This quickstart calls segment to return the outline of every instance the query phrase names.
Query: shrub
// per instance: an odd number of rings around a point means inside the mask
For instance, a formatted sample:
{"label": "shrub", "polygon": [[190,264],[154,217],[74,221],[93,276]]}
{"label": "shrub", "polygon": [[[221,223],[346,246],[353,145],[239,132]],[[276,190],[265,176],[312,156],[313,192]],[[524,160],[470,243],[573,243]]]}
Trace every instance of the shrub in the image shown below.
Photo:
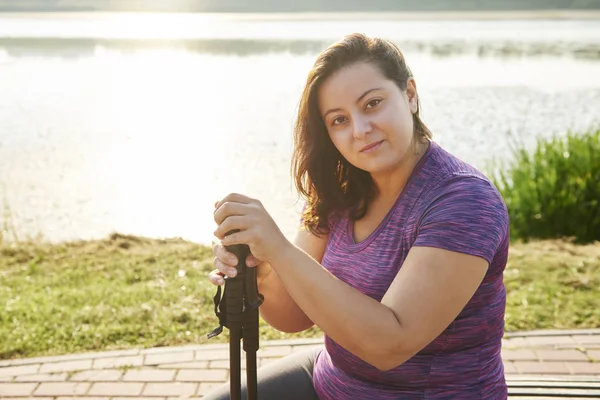
{"label": "shrub", "polygon": [[507,168],[502,168],[489,175],[504,197],[509,212],[512,238],[525,240],[535,238],[544,239],[549,238],[572,237],[576,242],[585,243],[600,239],[600,129],[577,134],[569,131],[562,139],[556,136],[549,139],[538,139],[536,149],[529,153],[522,145],[514,148],[513,153],[514,158]]}

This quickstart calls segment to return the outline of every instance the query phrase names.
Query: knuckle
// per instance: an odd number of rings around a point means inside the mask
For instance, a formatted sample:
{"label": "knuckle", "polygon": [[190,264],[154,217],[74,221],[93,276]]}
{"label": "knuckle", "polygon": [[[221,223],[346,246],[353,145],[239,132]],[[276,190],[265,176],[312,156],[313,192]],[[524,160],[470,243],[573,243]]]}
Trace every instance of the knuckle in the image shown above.
{"label": "knuckle", "polygon": [[224,263],[222,261],[218,260],[216,266],[219,272],[223,273],[227,270],[228,266]]}

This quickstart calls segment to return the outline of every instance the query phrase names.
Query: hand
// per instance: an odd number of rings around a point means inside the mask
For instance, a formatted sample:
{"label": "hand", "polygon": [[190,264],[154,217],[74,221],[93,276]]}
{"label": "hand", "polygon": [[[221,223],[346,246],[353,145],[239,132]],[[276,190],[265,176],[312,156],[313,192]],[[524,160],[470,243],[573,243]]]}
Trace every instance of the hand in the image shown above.
{"label": "hand", "polygon": [[[291,244],[282,233],[272,218],[265,209],[260,201],[240,194],[229,194],[215,205],[214,219],[218,226],[214,233],[216,237],[220,239],[223,246],[228,246],[236,244],[245,244],[249,246],[251,254],[258,260],[271,263],[275,257]],[[225,234],[233,230],[240,231],[226,236]]]}
{"label": "hand", "polygon": [[[209,278],[212,283],[216,285],[220,285],[224,284],[224,276],[234,277],[237,273],[236,267],[238,263],[236,255],[226,250],[225,247],[217,243],[213,245],[212,251],[215,256],[213,263],[216,269],[209,273]],[[246,265],[249,267],[255,267],[261,264],[260,260],[256,259],[253,255],[249,255],[246,259]],[[257,271],[257,275],[262,275],[261,271]]]}

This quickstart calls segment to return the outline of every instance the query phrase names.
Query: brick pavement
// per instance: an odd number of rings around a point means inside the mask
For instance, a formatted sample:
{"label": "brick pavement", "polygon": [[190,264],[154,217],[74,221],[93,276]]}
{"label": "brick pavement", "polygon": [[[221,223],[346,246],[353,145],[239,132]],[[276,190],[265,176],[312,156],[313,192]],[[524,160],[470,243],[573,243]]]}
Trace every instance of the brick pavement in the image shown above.
{"label": "brick pavement", "polygon": [[[0,360],[0,398],[4,399],[71,400],[75,398],[111,400],[138,398],[164,399],[200,398],[213,387],[227,381],[229,373],[228,344],[208,344],[195,346],[130,350],[13,360]],[[507,378],[531,376],[568,376],[574,378],[586,377],[600,383],[600,329],[587,330],[559,331],[543,331],[516,333],[507,333],[503,343],[503,357]],[[260,366],[296,351],[322,345],[322,339],[263,342],[257,355]]]}

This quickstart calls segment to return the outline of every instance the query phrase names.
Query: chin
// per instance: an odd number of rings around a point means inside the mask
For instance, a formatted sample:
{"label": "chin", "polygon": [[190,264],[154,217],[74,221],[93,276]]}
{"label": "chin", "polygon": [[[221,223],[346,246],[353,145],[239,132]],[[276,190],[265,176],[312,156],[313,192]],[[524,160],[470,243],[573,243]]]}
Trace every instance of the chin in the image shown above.
{"label": "chin", "polygon": [[374,162],[364,166],[360,168],[371,174],[380,174],[390,172],[394,170],[397,164],[388,162]]}

